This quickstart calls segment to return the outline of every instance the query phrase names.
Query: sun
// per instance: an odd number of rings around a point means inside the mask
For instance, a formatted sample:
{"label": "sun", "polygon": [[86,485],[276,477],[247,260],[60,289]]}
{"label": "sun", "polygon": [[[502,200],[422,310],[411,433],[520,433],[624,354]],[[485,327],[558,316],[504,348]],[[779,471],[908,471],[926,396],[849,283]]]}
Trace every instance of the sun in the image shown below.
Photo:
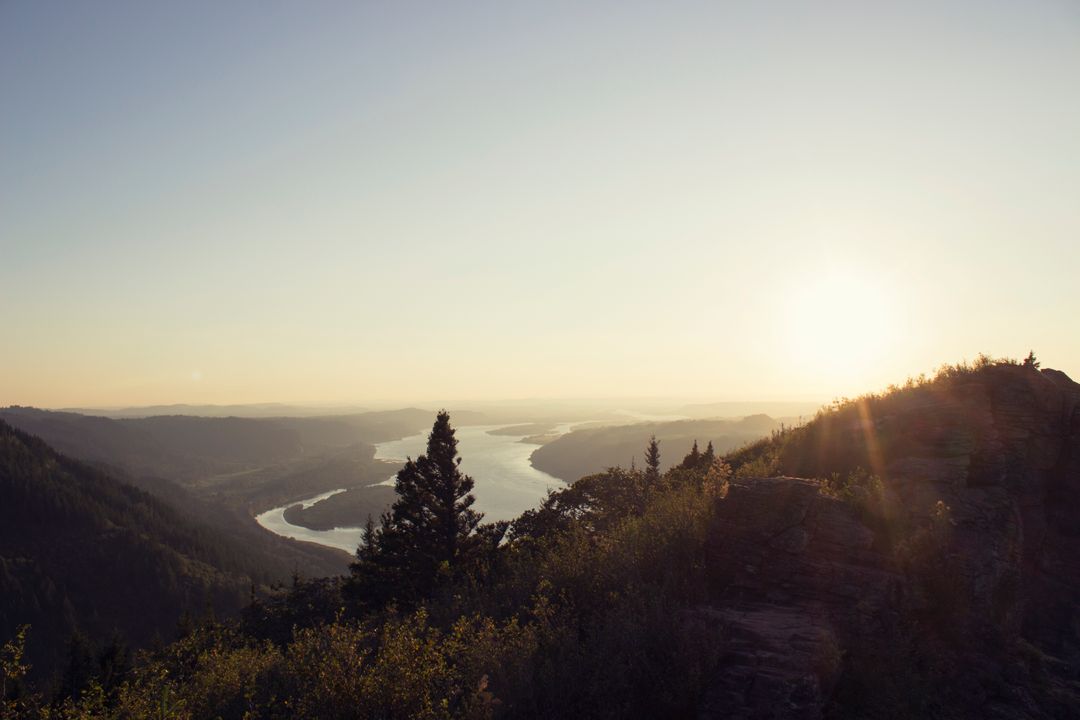
{"label": "sun", "polygon": [[797,286],[790,295],[785,313],[788,319],[785,336],[789,362],[794,364],[803,378],[843,390],[853,387],[862,387],[878,365],[883,362],[898,341],[895,305],[884,280],[867,273],[834,270],[815,277]]}

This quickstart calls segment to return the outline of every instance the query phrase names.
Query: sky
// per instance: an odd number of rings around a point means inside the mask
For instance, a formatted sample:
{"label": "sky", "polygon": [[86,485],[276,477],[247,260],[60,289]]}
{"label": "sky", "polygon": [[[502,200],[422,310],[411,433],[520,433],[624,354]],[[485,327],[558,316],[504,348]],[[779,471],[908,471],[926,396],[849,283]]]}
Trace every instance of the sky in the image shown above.
{"label": "sky", "polygon": [[0,2],[0,403],[48,407],[279,401],[345,403],[516,398],[678,397],[700,400],[824,399],[857,394],[982,353],[1020,358],[1033,348],[1043,363],[1080,378],[1080,6],[1071,0],[1012,2],[431,2],[11,2]]}

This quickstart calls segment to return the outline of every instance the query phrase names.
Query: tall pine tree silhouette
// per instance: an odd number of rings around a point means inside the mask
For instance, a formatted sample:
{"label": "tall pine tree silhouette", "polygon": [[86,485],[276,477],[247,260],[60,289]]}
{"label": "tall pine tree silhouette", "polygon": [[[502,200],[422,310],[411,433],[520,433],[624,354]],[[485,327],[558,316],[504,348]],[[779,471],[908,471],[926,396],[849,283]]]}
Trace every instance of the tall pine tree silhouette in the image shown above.
{"label": "tall pine tree silhouette", "polygon": [[646,469],[646,477],[651,483],[660,479],[660,455],[659,442],[653,434],[645,451]]}
{"label": "tall pine tree silhouette", "polygon": [[426,453],[408,461],[396,476],[395,488],[398,498],[388,512],[383,514],[377,529],[369,519],[356,560],[351,566],[352,576],[348,585],[349,592],[361,605],[379,607],[392,600],[408,602],[428,597],[442,584],[452,579],[470,558],[478,540],[474,532],[482,518],[481,514],[472,509],[474,480],[461,472],[456,437],[446,410],[440,411],[429,435]]}
{"label": "tall pine tree silhouette", "polygon": [[702,455],[699,449],[697,439],[695,439],[690,453],[685,456],[681,466],[690,469],[697,469],[700,467]]}
{"label": "tall pine tree silhouette", "polygon": [[716,459],[716,455],[713,443],[710,440],[705,451],[702,455],[701,462],[702,467],[706,468],[706,469],[710,467]]}

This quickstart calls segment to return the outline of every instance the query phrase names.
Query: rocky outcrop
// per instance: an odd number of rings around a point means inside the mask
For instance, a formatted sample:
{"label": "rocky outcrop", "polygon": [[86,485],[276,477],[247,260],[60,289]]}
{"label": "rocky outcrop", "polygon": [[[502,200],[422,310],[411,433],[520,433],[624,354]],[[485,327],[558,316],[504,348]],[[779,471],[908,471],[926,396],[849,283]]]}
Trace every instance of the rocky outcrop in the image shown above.
{"label": "rocky outcrop", "polygon": [[[947,676],[970,717],[1033,718],[1071,717],[1080,707],[1080,387],[1059,371],[999,365],[863,401],[824,416],[776,446],[784,471],[824,478],[862,466],[882,479],[881,521],[904,535],[892,537],[851,503],[824,496],[815,480],[787,477],[735,480],[720,507],[707,558],[714,602],[699,611],[724,627],[726,655],[702,707],[701,717],[762,718],[815,718],[835,713],[836,689],[850,671],[857,643],[875,643],[869,654],[878,658],[896,652],[890,633],[903,626],[948,661],[937,671]],[[950,589],[952,609],[945,630],[918,625],[946,601],[922,587],[903,555],[944,509],[948,532],[937,551],[940,565],[930,567]]]}
{"label": "rocky outcrop", "polygon": [[702,611],[721,624],[726,643],[724,661],[702,710],[703,717],[756,718],[789,717],[819,717],[840,672],[842,647],[848,628],[876,623],[892,605],[901,580],[887,556],[875,546],[875,537],[850,506],[822,494],[816,481],[792,478],[735,480],[718,509],[717,524],[708,547],[708,561],[715,605]]}
{"label": "rocky outcrop", "polygon": [[902,394],[868,407],[882,451],[877,470],[901,507],[917,522],[939,501],[948,505],[955,525],[950,548],[970,592],[971,618],[1042,643],[1055,653],[1074,654],[1080,641],[1080,387],[1058,370],[1037,371],[1017,366],[995,366],[943,386]]}

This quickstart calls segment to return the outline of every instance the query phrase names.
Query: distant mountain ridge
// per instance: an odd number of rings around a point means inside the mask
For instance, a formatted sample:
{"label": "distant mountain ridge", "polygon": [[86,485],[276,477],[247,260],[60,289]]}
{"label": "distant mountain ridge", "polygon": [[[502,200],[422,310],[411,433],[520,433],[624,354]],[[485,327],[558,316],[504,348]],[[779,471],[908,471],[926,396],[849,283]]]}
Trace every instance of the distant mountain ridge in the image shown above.
{"label": "distant mountain ridge", "polygon": [[[165,415],[147,417],[113,418],[16,406],[0,409],[0,419],[44,439],[58,450],[83,460],[110,464],[137,475],[151,474],[182,481],[265,466],[334,448],[341,448],[360,443],[372,444],[421,432],[429,423],[433,412],[416,408],[324,417],[274,417],[256,418]],[[464,424],[486,420],[486,415],[459,410]]]}
{"label": "distant mountain ridge", "polygon": [[702,451],[711,441],[717,453],[723,453],[760,438],[780,427],[780,422],[766,415],[758,414],[739,419],[681,420],[598,427],[576,429],[544,445],[532,453],[531,460],[534,467],[569,482],[613,466],[629,467],[632,462],[643,464],[645,447],[653,435],[660,441],[661,469],[666,470],[682,461],[696,439]]}
{"label": "distant mountain ridge", "polygon": [[693,419],[728,418],[732,419],[754,415],[766,414],[774,418],[787,417],[812,417],[824,403],[814,401],[724,401],[720,402],[684,404],[674,411]]}
{"label": "distant mountain ridge", "polygon": [[367,412],[367,408],[346,405],[330,406],[314,406],[278,403],[229,404],[225,405],[176,403],[178,404],[123,407],[117,408],[56,408],[55,412],[64,412],[113,418],[139,418],[166,415],[173,416],[177,415],[207,417],[243,417],[252,418],[320,416],[339,414],[354,414]]}
{"label": "distant mountain ridge", "polygon": [[150,473],[172,478],[185,478],[242,468],[251,464],[283,459],[302,452],[301,437],[296,430],[276,425],[264,420],[241,418],[201,418],[186,416],[163,416],[135,419],[118,419],[24,408],[0,409],[0,419],[44,439],[60,451],[87,461],[109,463],[137,474]]}

